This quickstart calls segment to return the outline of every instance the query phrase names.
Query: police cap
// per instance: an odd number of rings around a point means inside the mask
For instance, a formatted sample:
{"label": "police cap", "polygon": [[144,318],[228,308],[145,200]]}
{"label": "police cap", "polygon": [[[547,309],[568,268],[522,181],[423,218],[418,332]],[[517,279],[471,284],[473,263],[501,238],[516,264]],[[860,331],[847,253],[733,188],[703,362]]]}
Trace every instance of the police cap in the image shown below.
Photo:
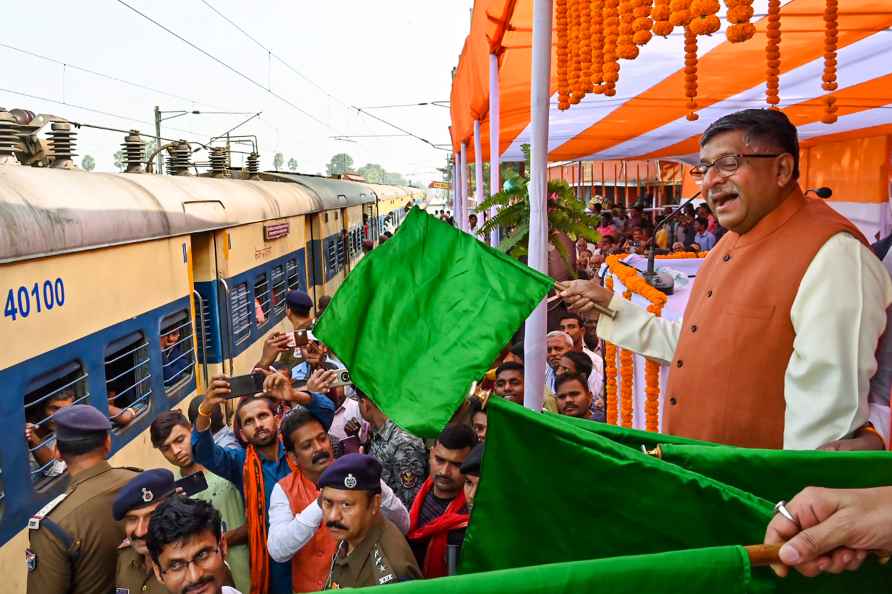
{"label": "police cap", "polygon": [[380,492],[381,486],[382,465],[377,459],[371,456],[362,454],[347,454],[338,459],[327,468],[320,477],[317,485],[320,489],[326,486],[341,490],[350,490]]}
{"label": "police cap", "polygon": [[65,408],[56,413],[52,417],[56,427],[55,434],[58,441],[72,441],[87,437],[91,434],[110,431],[112,427],[111,423],[106,416],[93,406],[84,404],[77,404]]}
{"label": "police cap", "polygon": [[303,316],[308,316],[313,306],[313,302],[307,293],[300,290],[292,290],[287,293],[285,301],[288,307],[296,313]]}
{"label": "police cap", "polygon": [[150,469],[139,474],[128,482],[118,493],[113,503],[113,516],[116,521],[120,521],[131,510],[158,502],[161,498],[170,494],[174,491],[174,474],[168,469]]}
{"label": "police cap", "polygon": [[460,472],[465,475],[480,476],[480,471],[481,463],[484,452],[484,443],[479,443],[470,451],[461,465]]}

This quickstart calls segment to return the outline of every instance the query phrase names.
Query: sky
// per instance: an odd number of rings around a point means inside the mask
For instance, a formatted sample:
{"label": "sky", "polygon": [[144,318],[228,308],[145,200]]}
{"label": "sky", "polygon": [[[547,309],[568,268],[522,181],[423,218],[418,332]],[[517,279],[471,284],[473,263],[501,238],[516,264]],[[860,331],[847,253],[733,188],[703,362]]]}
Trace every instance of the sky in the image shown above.
{"label": "sky", "polygon": [[[245,112],[189,114],[162,122],[162,136],[206,142],[258,112],[262,114],[232,133],[257,135],[263,168],[271,168],[276,151],[296,160],[301,173],[322,173],[333,154],[347,152],[357,167],[372,162],[422,184],[441,177],[435,168],[444,166],[448,154],[410,137],[332,139],[336,137],[401,133],[351,109],[450,100],[451,76],[470,26],[471,0],[327,0],[319,3],[302,0],[87,0],[80,2],[49,0],[36,18],[31,2],[3,2],[3,17],[0,21],[1,106],[61,116],[69,120],[154,134],[154,106],[166,111]],[[437,106],[366,110],[436,144],[448,144],[449,109]],[[125,134],[80,128],[77,163],[87,153],[95,158],[97,171],[115,171],[113,155],[119,149]],[[252,83],[125,6],[125,2],[257,83]],[[85,69],[149,88],[143,88],[87,73]],[[222,18],[214,9],[235,23],[244,33]]]}

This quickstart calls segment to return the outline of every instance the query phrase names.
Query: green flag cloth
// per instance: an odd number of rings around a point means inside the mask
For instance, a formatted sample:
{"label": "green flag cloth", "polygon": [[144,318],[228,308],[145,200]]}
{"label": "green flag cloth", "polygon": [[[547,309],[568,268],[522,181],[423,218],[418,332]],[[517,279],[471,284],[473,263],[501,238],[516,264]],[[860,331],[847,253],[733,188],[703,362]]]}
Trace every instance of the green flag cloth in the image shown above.
{"label": "green flag cloth", "polygon": [[[588,420],[589,427],[565,417],[536,413],[495,397],[488,402],[488,430],[480,482],[461,554],[461,573],[469,573],[571,561],[655,554],[668,551],[761,543],[776,499],[767,499],[711,476],[641,453],[639,443],[642,433],[610,432],[630,442],[631,447],[602,436],[603,428]],[[884,591],[892,580],[892,568],[869,562],[857,573],[808,579],[793,575],[781,581],[766,568],[754,569],[750,592],[829,594]],[[711,449],[733,450],[726,446],[665,445],[667,451],[699,450],[703,460],[711,459]],[[751,469],[732,459],[714,462],[724,477]],[[816,478],[799,473],[800,484],[787,486],[796,492],[821,478],[821,465],[813,465]],[[695,587],[674,589],[666,587],[666,594],[716,592]],[[774,467],[775,476],[786,471],[778,461]],[[707,464],[691,456],[703,471]],[[873,480],[884,481],[883,475],[874,473]],[[740,450],[737,455],[745,457],[749,450]]]}
{"label": "green flag cloth", "polygon": [[355,592],[385,592],[389,594],[546,594],[682,594],[686,593],[731,594],[750,594],[754,591],[747,554],[739,547],[720,547],[649,555],[560,563],[401,583],[360,589]]}
{"label": "green flag cloth", "polygon": [[340,287],[314,329],[315,335],[327,345],[350,370],[353,383],[372,398],[386,415],[405,430],[422,437],[436,437],[463,400],[472,382],[482,377],[516,331],[553,285],[552,279],[491,248],[465,233],[414,207],[393,237],[362,259]]}
{"label": "green flag cloth", "polygon": [[702,446],[716,446],[714,443],[636,429],[617,426],[573,417],[558,415],[554,413],[547,413],[564,422],[568,423],[580,429],[600,435],[620,444],[637,449],[643,446],[649,450],[667,444]]}

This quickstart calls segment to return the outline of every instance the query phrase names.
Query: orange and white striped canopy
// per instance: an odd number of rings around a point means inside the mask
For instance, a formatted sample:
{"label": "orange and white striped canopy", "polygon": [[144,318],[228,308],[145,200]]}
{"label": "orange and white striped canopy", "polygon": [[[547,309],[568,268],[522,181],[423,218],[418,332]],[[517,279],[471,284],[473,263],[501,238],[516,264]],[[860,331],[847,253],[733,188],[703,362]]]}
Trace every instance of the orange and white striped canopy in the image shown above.
{"label": "orange and white striped canopy", "polygon": [[[642,47],[636,60],[620,60],[620,77],[613,97],[590,93],[568,110],[558,110],[556,52],[553,46],[548,156],[551,161],[600,159],[669,158],[688,160],[697,153],[697,138],[710,123],[722,115],[748,107],[766,107],[766,17],[769,0],[753,0],[755,36],[742,43],[730,43],[725,36],[725,5],[718,14],[722,27],[717,34],[698,37],[698,120],[689,122],[684,73],[684,34],[679,26],[667,37],[655,37]],[[889,153],[886,136],[892,131],[892,0],[840,0],[838,11],[838,58],[837,121],[831,125],[820,122],[824,112],[822,78],[824,63],[824,0],[789,0],[782,2],[779,83],[780,106],[798,127],[803,148],[837,140],[883,137],[882,147],[875,144],[860,149],[866,159],[879,148],[876,163],[885,168]],[[456,151],[463,141],[469,145],[469,162],[473,160],[473,121],[481,120],[483,158],[489,159],[488,101],[489,91],[488,54],[499,56],[500,118],[500,155],[503,161],[522,160],[521,145],[530,142],[530,96],[532,0],[476,0],[470,30],[455,74],[452,91],[452,140]]]}

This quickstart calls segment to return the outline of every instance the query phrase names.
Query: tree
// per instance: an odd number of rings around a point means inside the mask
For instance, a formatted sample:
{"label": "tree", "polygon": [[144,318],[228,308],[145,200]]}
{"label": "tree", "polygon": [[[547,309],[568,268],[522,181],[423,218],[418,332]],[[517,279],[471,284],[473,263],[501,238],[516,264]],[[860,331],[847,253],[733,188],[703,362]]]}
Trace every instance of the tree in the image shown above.
{"label": "tree", "polygon": [[284,156],[281,152],[277,152],[274,156],[273,161],[274,168],[277,172],[281,168],[284,163]]}
{"label": "tree", "polygon": [[297,171],[298,167],[298,163],[293,157],[288,160],[287,166],[290,171]]}
{"label": "tree", "polygon": [[350,172],[353,166],[353,159],[347,153],[341,153],[333,156],[330,161],[326,166],[326,171],[328,176],[341,175]]}
{"label": "tree", "polygon": [[95,160],[92,156],[88,154],[83,157],[81,164],[82,169],[86,171],[90,171],[94,170],[96,165]]}
{"label": "tree", "polygon": [[386,172],[383,167],[377,164],[369,163],[358,169],[357,173],[366,179],[367,182],[379,184],[384,183]]}

